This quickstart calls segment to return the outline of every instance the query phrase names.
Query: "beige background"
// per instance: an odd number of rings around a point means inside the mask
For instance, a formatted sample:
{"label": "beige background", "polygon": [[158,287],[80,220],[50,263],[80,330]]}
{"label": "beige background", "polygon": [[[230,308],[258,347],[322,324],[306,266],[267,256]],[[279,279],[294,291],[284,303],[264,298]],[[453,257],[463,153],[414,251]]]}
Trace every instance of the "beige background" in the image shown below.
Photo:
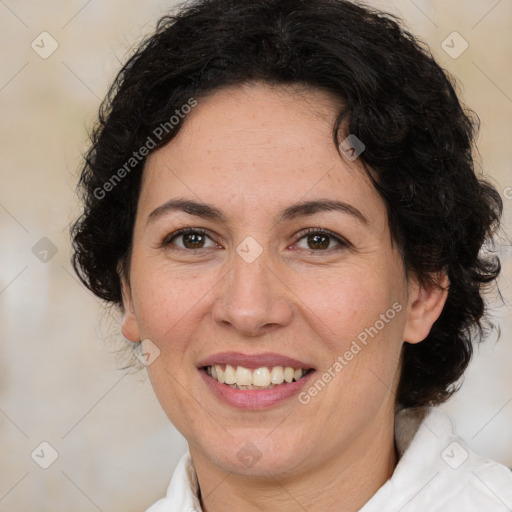
{"label": "beige background", "polygon": [[[37,511],[68,512],[111,511],[140,512],[164,493],[176,462],[186,444],[169,423],[153,395],[144,373],[132,375],[122,371],[113,353],[119,338],[115,312],[104,310],[97,300],[77,282],[69,263],[68,224],[79,211],[74,191],[81,152],[85,149],[86,131],[94,121],[98,104],[131,46],[139,41],[172,2],[159,0],[122,1],[118,0],[28,1],[0,0],[0,40],[1,44],[0,97],[1,184],[0,191],[0,287],[0,511],[18,512]],[[478,113],[482,122],[480,138],[481,168],[492,178],[505,199],[507,226],[511,225],[512,188],[511,155],[512,79],[512,2],[508,0],[397,0],[372,2],[377,6],[403,15],[412,31],[428,42],[441,65],[457,76],[464,101]],[[499,343],[492,339],[480,348],[459,394],[443,407],[451,414],[458,432],[479,452],[512,466],[512,355],[510,306],[500,308],[495,300],[492,309],[502,332]],[[30,46],[43,30],[49,32],[60,46],[48,59],[42,59]],[[470,47],[455,60],[440,47],[451,32],[458,31]],[[512,298],[510,248],[503,247],[502,292],[509,304]],[[46,471],[34,462],[30,453],[49,455],[49,449],[38,447],[43,440],[51,444],[59,456]],[[49,251],[47,263],[40,261],[32,251],[38,242]]]}

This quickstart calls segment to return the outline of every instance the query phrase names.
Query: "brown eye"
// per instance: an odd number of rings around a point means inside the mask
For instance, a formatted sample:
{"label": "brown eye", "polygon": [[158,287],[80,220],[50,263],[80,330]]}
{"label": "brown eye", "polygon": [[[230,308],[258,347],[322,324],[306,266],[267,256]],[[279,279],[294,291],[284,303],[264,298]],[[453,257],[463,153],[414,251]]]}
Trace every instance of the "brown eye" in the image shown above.
{"label": "brown eye", "polygon": [[327,252],[332,249],[334,250],[353,247],[350,243],[342,237],[328,231],[317,229],[311,229],[304,232],[296,244],[301,249],[319,253],[323,252]]}
{"label": "brown eye", "polygon": [[193,233],[188,234],[182,235],[183,245],[187,248],[191,248],[191,249],[204,247],[205,236],[203,234]]}
{"label": "brown eye", "polygon": [[308,235],[307,238],[308,247],[313,250],[320,249],[328,249],[330,241],[330,237],[325,235],[319,234],[314,235]]}
{"label": "brown eye", "polygon": [[[171,246],[173,245],[181,249],[189,250],[209,248],[217,246],[206,233],[201,230],[184,229],[170,235],[163,243],[164,246]],[[210,241],[210,245],[206,245],[208,241]]]}

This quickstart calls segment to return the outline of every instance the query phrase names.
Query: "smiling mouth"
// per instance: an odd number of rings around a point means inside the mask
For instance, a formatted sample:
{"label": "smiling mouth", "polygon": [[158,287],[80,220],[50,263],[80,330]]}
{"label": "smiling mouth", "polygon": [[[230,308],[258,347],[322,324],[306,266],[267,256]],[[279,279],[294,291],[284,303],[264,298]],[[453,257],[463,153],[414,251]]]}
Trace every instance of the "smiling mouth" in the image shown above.
{"label": "smiling mouth", "polygon": [[213,379],[234,389],[247,390],[255,389],[259,390],[268,389],[298,381],[314,369],[309,369],[295,368],[287,366],[261,367],[253,370],[240,366],[228,365],[215,365],[203,367],[207,374]]}

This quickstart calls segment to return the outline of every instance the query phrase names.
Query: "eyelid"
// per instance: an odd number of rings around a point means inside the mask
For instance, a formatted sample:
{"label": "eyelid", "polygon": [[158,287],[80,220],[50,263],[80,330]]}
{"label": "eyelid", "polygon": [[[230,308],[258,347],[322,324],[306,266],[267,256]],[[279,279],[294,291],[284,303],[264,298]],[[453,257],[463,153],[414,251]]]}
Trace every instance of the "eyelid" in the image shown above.
{"label": "eyelid", "polygon": [[[188,227],[177,230],[166,236],[165,236],[160,245],[163,247],[170,245],[172,240],[186,234],[194,233],[198,233],[203,235],[207,237],[212,241],[218,245],[220,244],[211,236],[209,231],[203,228],[198,228]],[[195,250],[193,249],[184,249],[180,247],[177,247],[178,250],[193,251]],[[201,249],[210,249],[209,247]],[[199,249],[195,249],[197,251]]]}
{"label": "eyelid", "polygon": [[[316,227],[314,228],[308,228],[299,232],[296,236],[295,244],[301,240],[306,236],[310,234],[319,234],[326,235],[336,240],[342,248],[343,247],[353,249],[354,247],[347,239],[340,235],[325,228]],[[315,253],[322,253],[327,254],[336,248],[332,248],[322,251],[315,251],[311,250],[310,252]]]}
{"label": "eyelid", "polygon": [[[347,248],[353,248],[353,245],[344,237],[325,228],[316,227],[314,228],[307,228],[298,232],[292,245],[295,244],[310,234],[317,234],[326,235],[338,242],[339,246]],[[161,244],[162,248],[170,245],[172,240],[186,234],[195,233],[201,234],[209,238],[213,242],[218,245],[220,245],[218,241],[213,237],[207,229],[200,228],[186,227],[173,232],[164,238]],[[336,249],[335,248],[319,251],[309,250],[309,252],[319,254],[327,254]],[[210,249],[209,247],[196,249],[184,249],[178,246],[178,249],[188,251],[197,251],[201,249]]]}

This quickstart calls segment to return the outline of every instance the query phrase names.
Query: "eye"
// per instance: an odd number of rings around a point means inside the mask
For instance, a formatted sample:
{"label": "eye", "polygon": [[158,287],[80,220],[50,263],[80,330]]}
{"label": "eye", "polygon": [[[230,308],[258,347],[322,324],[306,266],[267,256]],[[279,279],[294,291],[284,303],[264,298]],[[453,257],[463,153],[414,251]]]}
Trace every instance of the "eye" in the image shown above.
{"label": "eye", "polygon": [[[162,244],[164,246],[174,245],[181,249],[187,250],[202,249],[206,249],[212,247],[218,247],[218,245],[207,235],[205,230],[198,228],[191,229],[190,227],[185,229],[182,229],[166,237]],[[208,239],[211,243],[211,245],[206,245]]]}
{"label": "eye", "polygon": [[[302,250],[317,252],[328,252],[341,248],[346,248],[351,247],[350,243],[342,237],[324,229],[316,228],[311,228],[301,233],[295,245]],[[174,232],[164,239],[162,246],[166,247],[171,245],[184,250],[193,250],[220,247],[207,233],[206,230],[199,228],[186,228]],[[306,246],[299,246],[304,242]]]}
{"label": "eye", "polygon": [[[317,252],[326,252],[332,249],[336,251],[336,245],[338,249],[351,247],[350,243],[342,237],[331,232],[330,231],[317,228],[312,228],[301,233],[301,236],[296,244],[301,249]],[[305,242],[306,247],[298,245],[303,239]],[[334,241],[335,247],[332,247]]]}

